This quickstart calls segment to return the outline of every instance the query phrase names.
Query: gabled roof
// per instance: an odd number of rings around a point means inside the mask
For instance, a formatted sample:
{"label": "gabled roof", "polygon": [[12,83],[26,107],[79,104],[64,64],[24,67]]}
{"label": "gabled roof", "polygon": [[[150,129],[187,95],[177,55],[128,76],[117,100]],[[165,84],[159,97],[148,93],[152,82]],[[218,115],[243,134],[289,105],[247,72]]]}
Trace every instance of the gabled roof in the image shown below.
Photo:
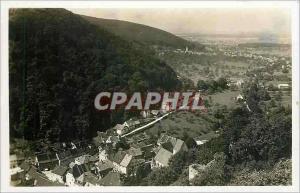
{"label": "gabled roof", "polygon": [[13,155],[10,155],[10,161],[20,161],[25,159],[24,154],[17,154],[19,155],[15,154],[11,154]]}
{"label": "gabled roof", "polygon": [[110,169],[113,169],[113,165],[111,161],[107,160],[104,162],[98,162],[98,165],[97,163],[100,172],[103,171]]}
{"label": "gabled roof", "polygon": [[194,139],[195,141],[202,140],[207,140],[207,141],[211,140],[211,139],[219,136],[219,134],[216,134],[215,131],[212,131],[208,133],[195,138]]}
{"label": "gabled roof", "polygon": [[75,164],[73,167],[72,171],[75,178],[76,178],[82,175],[83,173],[88,171],[87,165],[86,167],[84,164],[80,165]]}
{"label": "gabled roof", "polygon": [[159,139],[158,138],[157,144],[160,145],[164,143],[170,142],[174,147],[176,143],[176,138],[174,137],[163,134]]}
{"label": "gabled roof", "polygon": [[118,125],[115,125],[113,129],[116,130],[123,130],[125,126],[121,124],[116,124]]}
{"label": "gabled roof", "polygon": [[99,154],[97,153],[95,154],[94,155],[89,157],[89,162],[95,162],[99,160]]}
{"label": "gabled roof", "polygon": [[56,165],[57,167],[58,163],[59,165],[58,160],[50,161],[52,160],[48,161],[39,162],[39,166],[38,164],[40,170],[44,170],[48,169],[46,170],[51,170],[55,168]]}
{"label": "gabled roof", "polygon": [[173,154],[169,151],[163,148],[160,148],[157,154],[154,159],[154,160],[158,162],[164,166],[168,166],[169,165],[169,161]]}
{"label": "gabled roof", "polygon": [[64,166],[69,166],[69,165],[73,160],[74,162],[74,158],[72,157],[62,160],[60,164]]}
{"label": "gabled roof", "polygon": [[48,179],[47,178],[47,177],[42,174],[38,174],[35,178],[36,182],[35,180],[35,186],[63,186],[65,185],[55,182],[53,182]]}
{"label": "gabled roof", "polygon": [[177,138],[176,143],[173,149],[173,152],[177,153],[177,152],[181,151],[184,146],[186,146],[184,141],[180,140],[182,139],[178,139]]}
{"label": "gabled roof", "polygon": [[133,156],[128,154],[126,154],[120,164],[120,165],[124,167],[128,167],[128,166],[132,160]]}
{"label": "gabled roof", "polygon": [[106,140],[104,140],[106,139],[100,136],[97,136],[93,138],[93,143],[94,141],[95,145],[99,145],[103,143],[105,143]]}
{"label": "gabled roof", "polygon": [[170,142],[166,142],[162,144],[161,143],[161,147],[162,147],[170,152],[173,152],[173,148],[174,148],[173,144]]}
{"label": "gabled roof", "polygon": [[68,168],[69,167],[62,166],[58,166],[53,169],[55,170],[52,170],[52,173],[56,174],[60,176],[62,176],[67,172]]}
{"label": "gabled roof", "polygon": [[35,178],[38,173],[37,172],[37,168],[33,167],[31,167],[28,172],[27,174],[28,174],[30,178]]}
{"label": "gabled roof", "polygon": [[120,174],[115,172],[109,172],[105,177],[100,180],[100,184],[103,186],[120,186],[121,184]]}
{"label": "gabled roof", "polygon": [[134,126],[140,124],[140,121],[138,120],[129,119],[131,120],[127,120],[124,124],[125,125],[126,123],[129,127]]}
{"label": "gabled roof", "polygon": [[151,114],[156,115],[157,115],[161,112],[158,110],[151,110]]}
{"label": "gabled roof", "polygon": [[111,154],[108,156],[108,159],[119,164],[120,164],[126,154],[126,152],[122,151],[118,151],[117,153]]}
{"label": "gabled roof", "polygon": [[28,172],[30,168],[30,164],[27,162],[26,161],[22,162],[22,164],[20,166],[20,168],[27,172],[27,170]]}
{"label": "gabled roof", "polygon": [[75,158],[75,162],[76,161],[80,163],[81,164],[79,165],[84,164],[89,162],[89,158],[92,156],[89,155],[82,155],[82,156]]}
{"label": "gabled roof", "polygon": [[61,160],[67,159],[71,157],[72,155],[70,150],[68,150],[66,151],[58,152],[57,155],[58,159]]}
{"label": "gabled roof", "polygon": [[31,167],[27,174],[33,179],[36,180],[34,185],[37,186],[62,186],[64,185],[59,183],[53,182],[47,179],[47,177],[43,174],[36,171],[38,170],[34,167]]}
{"label": "gabled roof", "polygon": [[131,147],[131,148],[126,151],[126,152],[134,157],[139,156],[141,156],[143,153],[141,149],[142,148],[135,148]]}
{"label": "gabled roof", "polygon": [[57,157],[55,153],[51,153],[47,152],[48,153],[43,153],[35,155],[37,156],[37,159],[39,163],[43,163],[55,161],[57,160]]}
{"label": "gabled roof", "polygon": [[96,185],[100,185],[100,180],[96,177],[98,176],[96,176],[90,172],[86,172],[84,175],[83,183],[84,181],[84,183],[88,183],[92,184],[96,186]]}

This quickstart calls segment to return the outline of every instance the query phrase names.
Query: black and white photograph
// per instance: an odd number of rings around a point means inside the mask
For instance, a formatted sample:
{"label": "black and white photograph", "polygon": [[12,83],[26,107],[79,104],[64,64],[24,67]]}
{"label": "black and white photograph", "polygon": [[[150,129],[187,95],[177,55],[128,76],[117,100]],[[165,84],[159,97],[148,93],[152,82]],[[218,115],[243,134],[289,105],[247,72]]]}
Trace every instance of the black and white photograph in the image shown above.
{"label": "black and white photograph", "polygon": [[299,1],[197,1],[193,2],[169,1],[120,2],[94,1],[1,1],[1,191],[39,191],[122,192],[126,191],[237,192],[249,191],[264,192],[268,191],[299,192]]}

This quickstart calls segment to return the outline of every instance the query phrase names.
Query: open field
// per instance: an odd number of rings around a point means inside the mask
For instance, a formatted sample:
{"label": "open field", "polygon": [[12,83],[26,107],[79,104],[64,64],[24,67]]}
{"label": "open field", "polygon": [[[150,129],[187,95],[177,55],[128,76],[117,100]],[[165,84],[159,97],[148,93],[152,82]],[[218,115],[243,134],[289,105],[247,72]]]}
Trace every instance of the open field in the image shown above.
{"label": "open field", "polygon": [[[281,91],[281,101],[280,101],[282,105],[286,107],[289,106],[291,107],[292,105],[292,100],[291,91]],[[276,100],[276,98],[277,92],[280,92],[278,91],[274,91],[276,92],[269,92],[270,95],[272,99]]]}
{"label": "open field", "polygon": [[229,109],[230,108],[236,107],[237,104],[235,98],[236,97],[240,94],[240,91],[233,91],[227,90],[225,91],[220,93],[216,93],[212,95],[209,95],[204,97],[204,99],[209,99],[209,96],[211,96],[212,102],[214,104],[218,103],[218,104],[222,105],[226,105]]}
{"label": "open field", "polygon": [[147,130],[146,132],[150,134],[157,135],[160,133],[165,132],[172,136],[182,138],[185,132],[189,134],[189,136],[194,137],[209,133],[212,129],[213,125],[212,121],[207,118],[207,115],[203,115],[205,114],[199,116],[192,112],[183,111],[179,111],[172,114],[166,118],[162,120]]}

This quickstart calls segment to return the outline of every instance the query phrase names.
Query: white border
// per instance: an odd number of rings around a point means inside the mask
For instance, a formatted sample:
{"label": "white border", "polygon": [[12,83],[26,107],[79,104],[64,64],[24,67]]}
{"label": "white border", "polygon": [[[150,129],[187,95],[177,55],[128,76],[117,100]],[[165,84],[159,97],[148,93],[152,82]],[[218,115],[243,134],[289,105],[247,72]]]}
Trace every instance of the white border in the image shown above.
{"label": "white border", "polygon": [[[1,125],[0,129],[1,137],[0,143],[1,145],[1,163],[0,167],[1,173],[1,191],[10,192],[100,192],[299,192],[299,102],[299,14],[299,1],[248,1],[246,2],[238,1],[159,1],[100,1],[12,1],[1,1],[1,81],[1,109],[0,113],[1,117],[0,121]],[[140,187],[129,187],[125,186],[119,187],[41,187],[13,187],[9,185],[9,110],[8,106],[9,102],[8,91],[8,9],[12,8],[98,8],[187,8],[240,8],[247,7],[255,8],[260,7],[284,7],[292,9],[292,57],[292,79],[293,83],[292,94],[292,110],[293,140],[292,144],[293,152],[292,158],[293,172],[293,186],[209,186],[195,187],[191,186],[183,187],[172,186],[162,187],[157,186],[153,187],[146,186]]]}

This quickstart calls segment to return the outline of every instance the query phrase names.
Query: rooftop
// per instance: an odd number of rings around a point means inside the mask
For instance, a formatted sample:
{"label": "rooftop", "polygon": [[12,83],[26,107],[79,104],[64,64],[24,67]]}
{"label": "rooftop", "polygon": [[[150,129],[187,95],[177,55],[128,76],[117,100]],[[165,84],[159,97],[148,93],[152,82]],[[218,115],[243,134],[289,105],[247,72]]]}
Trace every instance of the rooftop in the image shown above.
{"label": "rooftop", "polygon": [[154,159],[156,161],[160,163],[164,166],[168,166],[169,165],[169,161],[173,154],[167,150],[163,148],[160,148],[157,154]]}

